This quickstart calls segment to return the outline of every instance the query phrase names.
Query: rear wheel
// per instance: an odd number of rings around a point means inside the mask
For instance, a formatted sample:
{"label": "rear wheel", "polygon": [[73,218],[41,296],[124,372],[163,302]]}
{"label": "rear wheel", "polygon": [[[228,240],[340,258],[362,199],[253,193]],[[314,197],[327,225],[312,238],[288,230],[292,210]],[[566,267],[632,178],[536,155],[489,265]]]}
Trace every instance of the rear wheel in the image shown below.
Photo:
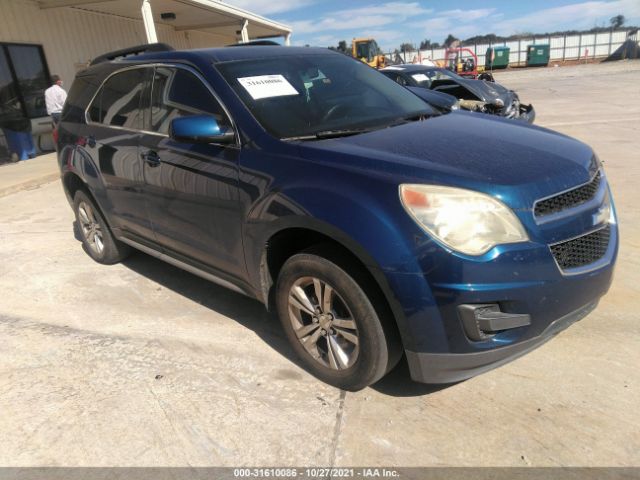
{"label": "rear wheel", "polygon": [[77,223],[84,248],[91,258],[100,263],[105,264],[113,264],[122,260],[128,256],[130,252],[130,248],[126,245],[116,240],[111,232],[102,215],[96,206],[94,201],[83,190],[78,190],[74,197],[74,207]]}
{"label": "rear wheel", "polygon": [[346,390],[359,390],[379,380],[397,361],[394,340],[388,338],[375,308],[362,287],[339,265],[323,257],[309,253],[302,253],[293,256],[286,261],[279,275],[276,290],[276,300],[279,316],[290,343],[309,371],[325,382]]}

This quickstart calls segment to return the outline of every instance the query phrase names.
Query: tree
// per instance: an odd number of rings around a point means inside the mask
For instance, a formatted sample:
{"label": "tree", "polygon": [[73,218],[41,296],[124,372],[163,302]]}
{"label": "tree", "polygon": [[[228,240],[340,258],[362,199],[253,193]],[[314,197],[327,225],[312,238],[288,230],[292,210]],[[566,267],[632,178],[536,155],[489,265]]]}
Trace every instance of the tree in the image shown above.
{"label": "tree", "polygon": [[413,45],[409,43],[402,43],[400,46],[400,51],[404,53],[408,52],[412,52],[416,50],[415,49]]}
{"label": "tree", "polygon": [[346,41],[342,40],[338,42],[338,47],[332,46],[327,47],[331,50],[348,55],[352,54],[351,53],[350,48],[349,50]]}
{"label": "tree", "polygon": [[473,43],[478,44],[482,44],[486,43],[493,44],[497,42],[501,38],[496,35],[492,33],[491,34],[479,35],[474,36],[466,39],[463,43],[465,44],[469,44]]}
{"label": "tree", "polygon": [[423,40],[420,44],[420,50],[436,49],[441,48],[438,42],[431,42],[430,38],[425,40]]}
{"label": "tree", "polygon": [[619,14],[611,18],[610,21],[611,26],[615,29],[620,27],[624,25],[625,21],[625,19],[624,15]]}
{"label": "tree", "polygon": [[445,38],[444,45],[447,47],[451,47],[454,42],[459,42],[460,40],[456,37],[451,34],[449,34],[446,39]]}

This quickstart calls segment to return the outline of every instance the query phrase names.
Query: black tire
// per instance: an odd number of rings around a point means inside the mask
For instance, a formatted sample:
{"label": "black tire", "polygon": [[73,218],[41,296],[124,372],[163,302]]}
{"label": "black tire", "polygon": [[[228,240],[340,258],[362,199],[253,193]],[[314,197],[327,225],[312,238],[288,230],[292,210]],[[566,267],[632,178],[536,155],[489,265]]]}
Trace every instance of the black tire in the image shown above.
{"label": "black tire", "polygon": [[483,80],[491,82],[495,82],[493,75],[491,73],[483,72],[478,77],[479,80]]}
{"label": "black tire", "polygon": [[[314,251],[297,254],[288,259],[283,266],[278,277],[276,288],[276,304],[279,317],[290,343],[308,371],[327,383],[345,390],[356,391],[373,384],[385,375],[399,361],[401,349],[393,329],[383,322],[390,320],[380,318],[365,290],[346,270],[353,270],[341,262],[335,262],[321,256]],[[343,364],[337,370],[335,361],[333,366],[323,363],[323,354],[319,353],[320,359],[315,359],[298,338],[294,324],[299,319],[304,318],[308,323],[296,323],[301,328],[313,328],[310,318],[314,318],[306,310],[295,307],[290,308],[290,294],[295,286],[307,279],[316,279],[332,288],[334,300],[338,306],[344,305],[349,311],[346,317],[354,320],[356,329],[347,331],[358,335],[358,351],[352,364]],[[345,329],[330,327],[325,330],[324,337],[317,337],[317,345],[313,349],[314,354],[328,350],[330,337],[334,346],[336,338],[348,345],[339,333]],[[308,298],[318,311],[320,302],[314,293],[309,293]],[[340,316],[335,309],[329,308],[336,316]],[[328,353],[327,357],[339,358]],[[311,284],[308,288],[316,291]],[[308,340],[313,334],[303,338]],[[329,335],[332,331],[336,335]]]}
{"label": "black tire", "polygon": [[[102,214],[88,194],[82,190],[78,190],[75,194],[74,199],[74,209],[78,230],[85,252],[94,260],[99,263],[108,265],[118,263],[129,255],[131,250],[129,246],[115,239]],[[98,242],[98,236],[101,240]]]}

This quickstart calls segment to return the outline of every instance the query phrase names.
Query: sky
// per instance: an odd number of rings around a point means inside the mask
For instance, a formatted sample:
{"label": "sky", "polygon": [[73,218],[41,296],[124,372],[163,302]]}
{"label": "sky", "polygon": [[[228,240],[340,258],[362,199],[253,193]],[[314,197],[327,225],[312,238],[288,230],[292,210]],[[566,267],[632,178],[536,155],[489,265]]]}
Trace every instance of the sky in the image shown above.
{"label": "sky", "polygon": [[589,1],[567,0],[451,0],[391,1],[359,0],[226,0],[226,2],[291,26],[294,31],[291,40],[293,45],[334,46],[341,40],[346,40],[348,45],[353,37],[374,37],[384,51],[396,49],[400,44],[406,42],[418,45],[424,39],[442,43],[449,33],[462,39],[481,34],[509,35],[523,32],[541,33],[571,29],[577,30],[609,25],[609,19],[618,14],[626,16],[626,25],[640,25],[640,0],[595,0]]}

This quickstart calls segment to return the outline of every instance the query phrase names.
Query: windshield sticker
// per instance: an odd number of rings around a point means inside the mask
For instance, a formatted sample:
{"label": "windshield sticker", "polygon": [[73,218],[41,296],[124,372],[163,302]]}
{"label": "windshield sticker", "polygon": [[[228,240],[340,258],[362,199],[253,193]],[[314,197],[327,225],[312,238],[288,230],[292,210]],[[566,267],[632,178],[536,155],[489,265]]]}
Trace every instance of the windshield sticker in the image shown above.
{"label": "windshield sticker", "polygon": [[283,76],[279,75],[264,75],[248,77],[238,78],[239,83],[244,87],[254,100],[281,96],[298,95],[299,93]]}
{"label": "windshield sticker", "polygon": [[420,73],[418,74],[414,74],[413,73],[412,78],[418,82],[428,81],[430,79],[424,74]]}

